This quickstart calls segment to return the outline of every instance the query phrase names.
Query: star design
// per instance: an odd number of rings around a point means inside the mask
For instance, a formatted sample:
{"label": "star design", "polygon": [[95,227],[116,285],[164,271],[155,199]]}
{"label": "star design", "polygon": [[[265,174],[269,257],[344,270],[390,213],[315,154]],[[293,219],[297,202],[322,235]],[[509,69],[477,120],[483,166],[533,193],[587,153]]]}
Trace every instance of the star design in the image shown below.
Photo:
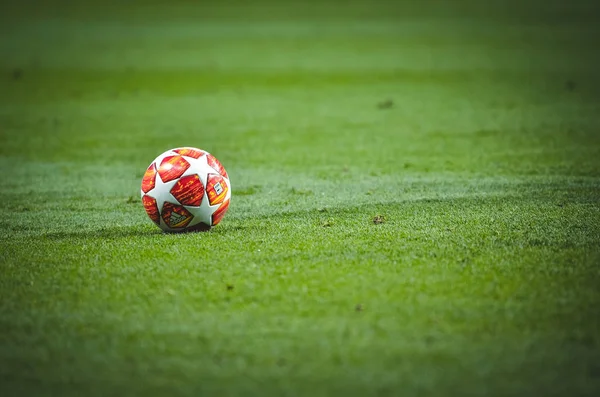
{"label": "star design", "polygon": [[160,176],[157,175],[154,188],[148,194],[155,198],[160,212],[162,213],[162,209],[165,202],[169,202],[174,204],[178,204],[178,202],[174,196],[170,192],[170,191],[177,181],[177,179],[165,183],[161,180]]}
{"label": "star design", "polygon": [[[191,227],[201,222],[211,226],[213,219],[213,215],[221,206],[221,202],[210,205],[206,191],[208,180],[208,175],[218,173],[218,171],[211,167],[207,159],[207,155],[203,155],[197,158],[182,155],[173,151],[167,151],[154,160],[157,170],[167,156],[182,156],[189,165],[183,174],[171,181],[164,182],[158,172],[156,173],[153,188],[145,194],[155,199],[160,215],[160,227],[166,230],[170,229],[162,217],[164,204],[168,202],[175,205],[180,205],[192,214],[193,218],[191,222],[187,227]],[[200,206],[194,206],[182,205],[172,193],[171,195],[171,190],[181,178],[197,174],[205,189]],[[165,163],[162,169],[167,171],[169,163]],[[230,194],[228,191],[227,200]],[[226,183],[229,180],[225,179]]]}

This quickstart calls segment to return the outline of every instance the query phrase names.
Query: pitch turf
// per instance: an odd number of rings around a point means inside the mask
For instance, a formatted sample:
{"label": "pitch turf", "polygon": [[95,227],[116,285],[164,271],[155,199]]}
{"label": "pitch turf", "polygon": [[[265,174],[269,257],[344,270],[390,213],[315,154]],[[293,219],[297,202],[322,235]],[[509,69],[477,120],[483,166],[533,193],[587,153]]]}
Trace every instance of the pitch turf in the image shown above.
{"label": "pitch turf", "polygon": [[[0,226],[0,393],[4,396],[338,396],[597,395],[600,391],[600,90],[597,13],[592,2],[427,2],[282,3],[142,5],[43,3],[3,4],[0,14]],[[232,205],[222,224],[207,233],[166,235],[148,220],[139,200],[140,178],[152,158],[170,147],[198,146],[215,154],[227,168],[233,185]]]}

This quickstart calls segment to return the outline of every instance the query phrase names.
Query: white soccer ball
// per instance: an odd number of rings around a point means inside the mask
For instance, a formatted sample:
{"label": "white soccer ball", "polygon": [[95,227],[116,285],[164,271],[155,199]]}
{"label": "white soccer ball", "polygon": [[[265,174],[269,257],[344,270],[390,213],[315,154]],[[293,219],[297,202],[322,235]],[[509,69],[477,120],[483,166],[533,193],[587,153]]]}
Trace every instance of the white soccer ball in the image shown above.
{"label": "white soccer ball", "polygon": [[169,150],[161,154],[150,164],[143,177],[141,187],[142,202],[147,213],[151,220],[164,231],[175,232],[207,230],[220,222],[228,209],[231,196],[231,186],[226,170],[214,156],[203,150],[190,147],[183,147]]}

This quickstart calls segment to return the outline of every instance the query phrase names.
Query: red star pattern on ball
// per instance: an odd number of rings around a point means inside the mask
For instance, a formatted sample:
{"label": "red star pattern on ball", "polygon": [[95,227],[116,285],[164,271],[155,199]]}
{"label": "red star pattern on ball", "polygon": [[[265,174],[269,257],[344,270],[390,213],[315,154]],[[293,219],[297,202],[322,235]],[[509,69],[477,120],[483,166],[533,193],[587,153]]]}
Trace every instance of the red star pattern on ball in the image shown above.
{"label": "red star pattern on ball", "polygon": [[228,191],[228,186],[225,180],[221,175],[215,174],[208,174],[207,178],[206,189],[208,198],[210,205],[214,205],[222,203],[227,195]]}
{"label": "red star pattern on ball", "polygon": [[159,208],[155,199],[145,194],[142,198],[143,205],[148,215],[154,223],[159,224],[160,222]]}
{"label": "red star pattern on ball", "polygon": [[178,149],[174,149],[173,152],[175,152],[183,156],[191,157],[197,159],[204,155],[206,153],[198,149],[192,148],[180,148]]}
{"label": "red star pattern on ball", "polygon": [[200,206],[204,193],[204,187],[197,173],[180,178],[170,190],[171,194],[176,198],[179,203],[190,206]]}
{"label": "red star pattern on ball", "polygon": [[154,163],[152,163],[148,168],[145,173],[142,180],[142,192],[147,193],[154,188],[157,171]]}
{"label": "red star pattern on ball", "polygon": [[222,165],[213,155],[209,154],[207,156],[207,161],[208,165],[215,169],[218,173],[228,179],[228,175],[225,169]]}
{"label": "red star pattern on ball", "polygon": [[217,210],[213,213],[212,218],[212,224],[213,226],[218,224],[222,219],[227,211],[229,206],[230,200],[226,200],[225,202],[221,204]]}
{"label": "red star pattern on ball", "polygon": [[186,209],[182,206],[167,202],[165,202],[162,209],[162,218],[169,227],[173,229],[181,228],[185,228],[193,219],[193,215]]}
{"label": "red star pattern on ball", "polygon": [[168,156],[163,159],[158,169],[158,173],[160,176],[163,182],[168,182],[180,177],[191,165],[181,156]]}

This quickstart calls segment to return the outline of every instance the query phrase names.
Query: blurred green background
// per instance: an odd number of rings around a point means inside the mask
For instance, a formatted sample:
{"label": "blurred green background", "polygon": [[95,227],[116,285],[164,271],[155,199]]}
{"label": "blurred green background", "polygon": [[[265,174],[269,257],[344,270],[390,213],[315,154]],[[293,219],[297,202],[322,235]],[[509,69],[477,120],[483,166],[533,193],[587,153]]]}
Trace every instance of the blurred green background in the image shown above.
{"label": "blurred green background", "polygon": [[[600,6],[594,1],[213,1],[171,1],[25,1],[0,5],[0,282],[0,394],[8,396],[132,395],[231,396],[467,396],[596,396],[600,391],[600,132]],[[146,216],[139,200],[140,180],[147,166],[159,153],[176,146],[196,146],[214,153],[227,168],[233,187],[232,206],[221,224],[206,234],[163,235]]]}

